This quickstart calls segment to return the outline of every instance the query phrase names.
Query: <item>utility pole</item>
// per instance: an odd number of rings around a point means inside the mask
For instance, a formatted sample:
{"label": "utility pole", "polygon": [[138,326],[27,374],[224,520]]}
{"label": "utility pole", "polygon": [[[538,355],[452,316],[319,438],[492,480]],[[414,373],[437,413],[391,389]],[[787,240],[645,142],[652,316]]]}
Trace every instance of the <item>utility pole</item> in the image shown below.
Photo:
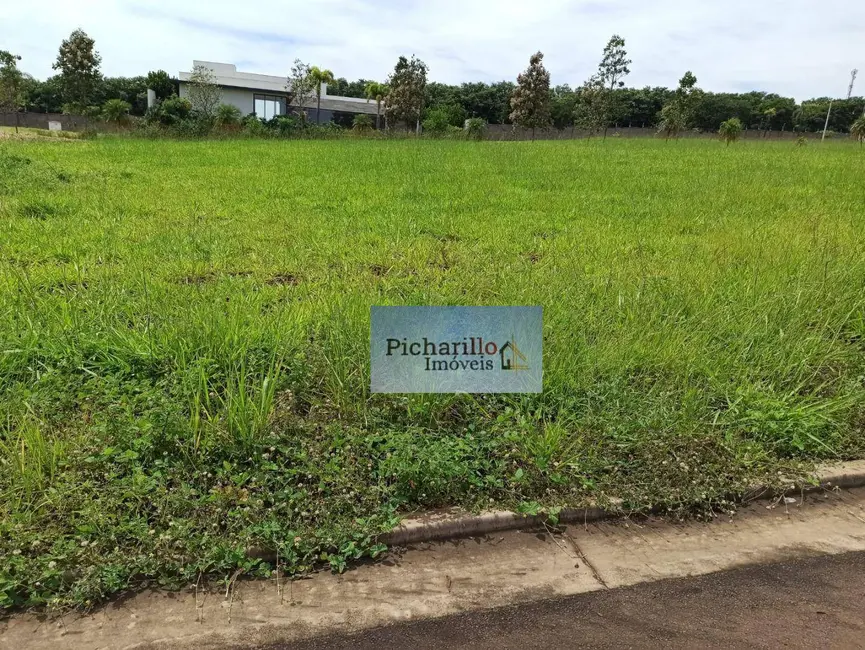
{"label": "utility pole", "polygon": [[[825,141],[826,134],[828,129],[832,106],[835,100],[831,98],[827,114],[821,139],[821,142]],[[851,72],[851,79],[848,88],[847,99],[849,100],[851,97],[856,78],[858,74],[858,69],[853,69]],[[863,115],[865,115],[865,111],[863,111]]]}
{"label": "utility pole", "polygon": [[821,139],[821,144],[825,139],[828,127],[832,107],[834,100],[830,98],[830,102],[828,110]]}
{"label": "utility pole", "polygon": [[[851,72],[851,80],[848,89],[847,100],[851,99],[855,81],[857,77],[858,73],[858,69],[853,69]],[[863,103],[863,110],[862,115],[865,116],[865,103]]]}

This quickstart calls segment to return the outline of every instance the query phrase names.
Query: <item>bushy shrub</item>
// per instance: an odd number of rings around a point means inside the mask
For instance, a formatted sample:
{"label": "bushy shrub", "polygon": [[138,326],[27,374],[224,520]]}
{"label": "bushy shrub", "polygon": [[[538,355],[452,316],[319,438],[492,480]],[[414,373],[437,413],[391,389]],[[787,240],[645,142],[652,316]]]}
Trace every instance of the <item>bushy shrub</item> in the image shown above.
{"label": "bushy shrub", "polygon": [[449,113],[443,108],[439,107],[429,111],[426,118],[423,122],[423,129],[425,133],[434,136],[439,136],[444,135],[447,131],[449,126],[451,126]]}
{"label": "bushy shrub", "polygon": [[465,109],[460,104],[438,104],[428,108],[424,115],[424,119],[428,119],[435,114],[438,119],[444,119],[448,125],[463,128],[466,120],[468,116]]}
{"label": "bushy shrub", "polygon": [[68,115],[82,115],[86,107],[86,106],[73,102],[68,102],[61,105],[61,113]]}
{"label": "bushy shrub", "polygon": [[124,125],[129,124],[129,112],[131,105],[127,102],[117,98],[107,100],[102,107],[102,116],[105,121],[117,124]]}
{"label": "bushy shrub", "polygon": [[180,120],[174,123],[171,127],[173,134],[179,137],[192,138],[197,138],[204,137],[210,134],[213,126],[212,121],[196,114],[185,119]]}
{"label": "bushy shrub", "polygon": [[143,124],[148,125],[160,124],[160,106],[158,102],[157,104],[148,108],[145,112],[143,118]]}
{"label": "bushy shrub", "polygon": [[301,118],[293,116],[289,116],[279,115],[263,123],[267,128],[273,131],[282,137],[289,137],[295,134],[304,127],[305,123]]}
{"label": "bushy shrub", "polygon": [[145,119],[136,123],[135,127],[135,135],[144,138],[153,139],[165,137],[167,130],[160,122],[154,120],[148,121],[145,115]]}
{"label": "bushy shrub", "polygon": [[145,119],[148,123],[158,122],[166,126],[171,126],[190,117],[192,110],[192,105],[187,99],[172,95],[172,96],[160,102],[146,112]]}
{"label": "bushy shrub", "polygon": [[739,139],[743,129],[742,123],[739,119],[734,117],[722,122],[719,129],[719,136],[727,145]]}
{"label": "bushy shrub", "polygon": [[253,114],[249,114],[243,121],[242,124],[243,132],[252,137],[261,137],[266,134],[267,129],[260,119]]}
{"label": "bushy shrub", "polygon": [[164,70],[157,70],[148,72],[146,79],[147,88],[154,90],[158,99],[162,100],[167,98],[176,92],[176,84]]}
{"label": "bushy shrub", "polygon": [[333,122],[329,122],[321,125],[315,124],[307,124],[299,133],[300,137],[315,139],[325,139],[337,137],[342,133],[343,129],[337,124]]}
{"label": "bushy shrub", "polygon": [[229,104],[220,104],[216,112],[216,123],[220,126],[235,126],[240,124],[242,113],[237,107]]}
{"label": "bushy shrub", "polygon": [[465,131],[467,139],[478,140],[482,140],[486,138],[487,124],[482,118],[472,118],[465,121]]}
{"label": "bushy shrub", "polygon": [[352,130],[357,133],[366,134],[372,130],[373,126],[373,121],[371,116],[366,114],[356,114],[352,123]]}

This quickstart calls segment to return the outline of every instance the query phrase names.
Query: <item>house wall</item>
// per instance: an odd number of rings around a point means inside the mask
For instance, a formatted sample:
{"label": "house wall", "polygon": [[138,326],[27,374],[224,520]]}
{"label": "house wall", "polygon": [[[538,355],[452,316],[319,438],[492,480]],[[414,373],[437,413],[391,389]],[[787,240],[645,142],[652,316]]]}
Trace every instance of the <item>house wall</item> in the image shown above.
{"label": "house wall", "polygon": [[[254,92],[251,90],[227,87],[223,87],[221,103],[232,105],[238,108],[241,112],[243,117],[254,111],[254,102],[253,98]],[[184,82],[180,82],[179,87],[179,96],[188,98],[188,85]]]}
{"label": "house wall", "polygon": [[[266,90],[256,90],[222,86],[221,103],[229,104],[238,108],[244,117],[254,111],[254,95],[259,94],[273,95],[278,93]],[[353,114],[371,111],[375,115],[375,104],[352,98],[348,101],[344,98],[337,98],[336,103],[338,110],[321,108],[320,123],[325,124],[333,120],[337,112],[343,115],[349,112]],[[315,123],[316,117],[316,101],[313,96],[307,105],[306,112],[309,121]],[[182,80],[179,84],[179,97],[188,98],[188,84]],[[334,102],[333,98],[323,98],[322,103],[329,101]]]}

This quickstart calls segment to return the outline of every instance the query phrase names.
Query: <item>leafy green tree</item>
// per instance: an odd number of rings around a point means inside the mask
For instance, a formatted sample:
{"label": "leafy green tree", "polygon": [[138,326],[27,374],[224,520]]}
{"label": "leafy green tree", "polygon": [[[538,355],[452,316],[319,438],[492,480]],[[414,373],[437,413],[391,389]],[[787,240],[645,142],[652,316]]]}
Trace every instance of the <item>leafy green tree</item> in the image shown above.
{"label": "leafy green tree", "polygon": [[461,102],[461,90],[459,86],[445,84],[438,82],[431,82],[426,85],[424,102],[427,107],[433,106],[457,104]]}
{"label": "leafy green tree", "polygon": [[739,118],[743,125],[752,124],[755,117],[759,111],[759,107],[762,97],[755,97],[748,94],[722,93],[704,93],[695,107],[694,126],[699,129],[716,133],[722,122],[731,117]]}
{"label": "leafy green tree", "polygon": [[608,118],[607,89],[598,75],[592,75],[579,90],[574,112],[575,125],[580,128],[588,130],[591,135],[608,126]]}
{"label": "leafy green tree", "polygon": [[765,131],[773,130],[778,131],[792,128],[793,119],[793,115],[796,109],[796,104],[794,98],[788,98],[773,94],[766,94],[758,106],[757,109],[763,117],[763,125]]}
{"label": "leafy green tree", "polygon": [[328,69],[322,69],[317,66],[312,66],[309,72],[311,79],[314,84],[316,98],[317,102],[316,111],[316,123],[320,125],[321,98],[322,84],[333,84],[335,80],[333,72]]}
{"label": "leafy green tree", "polygon": [[853,138],[861,144],[865,143],[865,114],[856,119],[850,128],[850,133]]}
{"label": "leafy green tree", "polygon": [[392,123],[403,123],[408,131],[418,123],[422,115],[427,82],[428,66],[422,61],[413,55],[411,59],[401,56],[388,80],[389,91],[385,101],[385,111],[386,119]]}
{"label": "leafy green tree", "polygon": [[553,87],[551,94],[551,117],[553,125],[557,128],[564,128],[573,124],[577,100],[577,93],[572,90],[568,84]]}
{"label": "leafy green tree", "polygon": [[836,100],[833,105],[832,114],[830,118],[830,124],[835,131],[842,132],[846,132],[857,118],[865,114],[865,98],[861,97],[851,97],[851,98]]}
{"label": "leafy green tree", "polygon": [[513,82],[506,81],[488,84],[478,82],[462,84],[459,89],[459,101],[469,117],[479,117],[489,123],[498,124],[508,123],[510,112],[510,99],[516,86]]}
{"label": "leafy green tree", "polygon": [[546,128],[551,124],[550,97],[550,75],[543,65],[543,53],[539,51],[531,56],[528,68],[518,76],[516,86],[511,97],[511,109],[510,120],[515,124],[532,130],[532,140],[535,140],[535,128]]}
{"label": "leafy green tree", "polygon": [[687,128],[686,122],[683,115],[678,108],[673,102],[669,102],[662,107],[661,115],[661,119],[658,126],[659,133],[663,133],[666,139],[672,137],[677,138],[680,132]]}
{"label": "leafy green tree", "polygon": [[482,140],[486,137],[487,123],[481,118],[469,118],[465,124],[466,137],[473,140]]}
{"label": "leafy green tree", "polygon": [[[0,112],[18,112],[25,102],[24,91],[24,77],[17,64],[21,57],[4,50],[0,50]],[[16,132],[18,131],[17,118],[16,114]]]}
{"label": "leafy green tree", "polygon": [[605,118],[604,133],[605,139],[610,122],[617,116],[618,108],[616,101],[618,97],[613,91],[624,86],[624,79],[630,72],[629,66],[631,62],[627,57],[627,53],[625,49],[625,40],[615,33],[610,39],[604,49],[597,75],[598,80],[605,90],[601,96],[603,100],[601,104]]}
{"label": "leafy green tree", "polygon": [[684,118],[686,125],[690,125],[693,119],[696,104],[700,97],[702,91],[696,87],[697,79],[691,71],[687,71],[679,81],[679,84],[673,99]]}
{"label": "leafy green tree", "polygon": [[106,101],[102,108],[102,116],[105,121],[121,125],[129,123],[129,112],[131,108],[131,104],[121,99],[114,98]]}
{"label": "leafy green tree", "polygon": [[193,110],[206,119],[211,120],[215,118],[217,109],[221,103],[222,97],[222,90],[212,69],[200,64],[195,66],[187,82],[187,94]]}
{"label": "leafy green tree", "polygon": [[731,142],[738,140],[743,130],[743,126],[740,120],[734,117],[722,122],[719,129],[719,137],[725,142],[728,147]]}
{"label": "leafy green tree", "polygon": [[431,112],[436,111],[444,117],[448,126],[463,128],[467,115],[465,109],[458,103],[454,102],[452,103],[428,105],[424,114],[424,119],[428,118]]}
{"label": "leafy green tree", "polygon": [[423,131],[432,135],[440,135],[446,133],[449,127],[451,126],[447,110],[442,107],[438,107],[432,109],[427,112],[427,116],[423,122]]}
{"label": "leafy green tree", "polygon": [[387,85],[373,81],[368,81],[364,89],[364,94],[367,101],[375,101],[377,110],[375,125],[376,130],[380,129],[381,105],[388,93],[388,89]]}
{"label": "leafy green tree", "polygon": [[148,73],[146,77],[146,87],[154,91],[158,100],[164,100],[176,93],[176,84],[164,70],[156,70]]}
{"label": "leafy green tree", "polygon": [[57,113],[61,111],[62,103],[62,91],[59,75],[55,75],[43,81],[37,80],[24,72],[22,89],[23,93],[23,108],[27,111],[43,113]]}
{"label": "leafy green tree", "polygon": [[300,60],[296,59],[287,80],[286,89],[289,94],[289,104],[293,105],[302,125],[306,124],[307,117],[306,110],[306,106],[315,92],[315,81],[311,74],[312,67]]}
{"label": "leafy green tree", "polygon": [[90,104],[95,90],[102,77],[100,72],[101,56],[94,49],[95,41],[91,38],[81,29],[76,29],[60,46],[57,59],[52,67],[59,71],[64,101],[71,112],[82,112]]}
{"label": "leafy green tree", "polygon": [[664,132],[667,138],[672,137],[678,137],[680,132],[687,129],[693,121],[695,107],[701,92],[696,86],[697,78],[688,70],[680,80],[678,88],[672,98],[663,107],[661,116],[660,131]]}
{"label": "leafy green tree", "polygon": [[829,103],[828,99],[826,100],[815,100],[811,100],[803,101],[796,110],[793,117],[795,130],[805,132],[822,130]]}
{"label": "leafy green tree", "polygon": [[830,130],[841,133],[847,133],[852,123],[865,111],[865,99],[853,96],[849,99],[833,99],[824,97],[803,101],[796,110],[793,120],[796,131],[821,132],[823,129],[830,102],[832,102],[832,109],[828,126]]}
{"label": "leafy green tree", "polygon": [[667,88],[659,87],[645,87],[641,89],[620,88],[614,91],[614,95],[619,96],[615,103],[622,109],[621,121],[635,127],[649,127],[656,126],[660,118],[663,106],[672,99],[674,92]]}
{"label": "leafy green tree", "polygon": [[341,77],[336,79],[333,85],[333,95],[357,98],[366,98],[365,89],[371,80],[364,79],[360,79],[350,82],[346,79]]}
{"label": "leafy green tree", "polygon": [[192,111],[192,103],[187,99],[174,95],[164,100],[146,114],[145,118],[148,123],[158,122],[165,126],[173,126],[189,118]]}
{"label": "leafy green tree", "polygon": [[93,103],[103,105],[108,99],[119,99],[129,103],[131,107],[129,112],[133,115],[143,115],[147,108],[147,86],[146,77],[142,76],[134,77],[104,77],[98,85],[93,98]]}

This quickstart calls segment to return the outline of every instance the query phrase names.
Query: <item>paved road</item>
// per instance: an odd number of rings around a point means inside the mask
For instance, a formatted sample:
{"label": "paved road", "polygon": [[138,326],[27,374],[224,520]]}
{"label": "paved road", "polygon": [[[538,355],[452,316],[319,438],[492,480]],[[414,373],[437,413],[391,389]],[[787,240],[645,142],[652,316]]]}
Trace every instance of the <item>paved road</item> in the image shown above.
{"label": "paved road", "polygon": [[324,637],[290,645],[261,646],[270,650],[312,650],[409,648],[413,650],[456,648],[679,648],[865,648],[865,552],[795,559],[779,564],[756,566],[691,578],[680,578],[520,605],[374,629],[357,635]]}

